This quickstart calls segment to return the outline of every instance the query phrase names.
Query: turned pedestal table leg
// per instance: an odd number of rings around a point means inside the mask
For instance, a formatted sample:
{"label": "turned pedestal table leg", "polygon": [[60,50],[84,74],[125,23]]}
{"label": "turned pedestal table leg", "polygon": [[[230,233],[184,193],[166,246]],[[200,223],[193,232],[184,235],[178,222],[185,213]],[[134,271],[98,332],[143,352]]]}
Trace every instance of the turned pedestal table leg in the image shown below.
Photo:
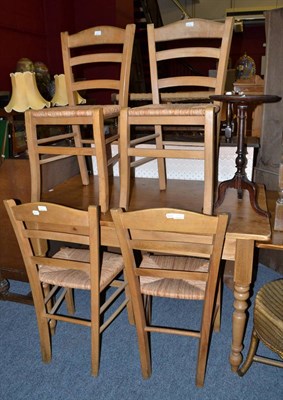
{"label": "turned pedestal table leg", "polygon": [[243,196],[243,190],[249,191],[250,203],[253,209],[259,214],[265,216],[269,217],[269,213],[265,210],[262,210],[259,206],[257,202],[257,189],[255,183],[251,182],[247,177],[245,172],[247,160],[246,155],[245,140],[246,122],[247,116],[248,104],[241,104],[237,104],[238,135],[237,148],[236,152],[237,156],[235,161],[236,165],[236,173],[232,179],[221,182],[218,188],[218,195],[217,200],[215,204],[215,208],[219,207],[222,203],[224,199],[227,188],[232,188],[237,190],[238,199],[242,200]]}

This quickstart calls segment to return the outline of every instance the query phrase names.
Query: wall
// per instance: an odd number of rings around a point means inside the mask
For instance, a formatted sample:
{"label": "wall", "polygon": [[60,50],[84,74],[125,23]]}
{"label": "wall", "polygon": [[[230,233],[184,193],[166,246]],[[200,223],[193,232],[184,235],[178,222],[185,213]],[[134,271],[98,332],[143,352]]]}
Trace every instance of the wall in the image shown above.
{"label": "wall", "polygon": [[67,31],[72,32],[76,30],[75,25],[75,21],[74,6],[75,0],[41,0],[44,5],[44,20],[46,35],[46,42],[47,64],[51,75],[63,73],[63,66],[61,54],[61,49],[60,32]]}
{"label": "wall", "polygon": [[1,8],[0,31],[0,45],[1,53],[0,57],[1,63],[0,90],[10,90],[10,72],[15,71],[17,60],[23,57],[27,57],[34,61],[38,61],[47,62],[45,27],[43,0],[30,0],[24,2],[20,0],[13,0],[13,7],[11,2],[1,2]]}
{"label": "wall", "polygon": [[[11,86],[9,74],[15,70],[18,59],[27,57],[34,61],[42,61],[47,65],[52,75],[63,72],[60,42],[60,32],[67,30],[71,33],[95,25],[110,24],[123,27],[128,23],[133,22],[133,0],[108,0],[101,5],[101,0],[13,0],[13,2],[1,2],[0,37],[0,58],[1,62],[0,91],[11,90]],[[261,58],[264,53],[265,31],[263,25],[246,26],[243,33],[235,33],[233,37],[231,52],[232,67],[245,51],[255,59],[257,69],[260,73],[261,65]],[[158,0],[165,24],[169,16],[175,20],[180,18],[180,12],[171,0]],[[188,12],[203,12],[204,8],[208,11],[211,7],[203,7],[208,0],[201,0],[197,2],[190,0],[182,0],[181,3],[187,7]],[[218,0],[218,6],[213,8],[214,12],[221,5],[225,7],[239,7],[244,5],[232,0]],[[278,1],[273,0],[271,5],[278,5]],[[250,6],[248,0],[244,6]]]}
{"label": "wall", "polygon": [[244,24],[243,32],[234,32],[231,45],[230,58],[232,67],[234,68],[236,64],[238,59],[246,53],[255,60],[256,70],[256,74],[261,76],[262,58],[265,54],[265,44],[266,40],[265,31],[265,26],[263,22],[249,25],[250,24]]}
{"label": "wall", "polygon": [[37,61],[41,61],[47,65],[51,74],[62,73],[63,69],[61,54],[60,39],[60,32],[68,30],[71,33],[99,24],[100,25],[106,24],[120,26],[124,26],[128,23],[133,23],[133,0],[108,0],[101,5],[101,0],[14,0],[10,2],[6,1],[1,2],[0,35],[0,60],[1,65],[0,84],[0,91],[11,91],[10,73],[15,71],[17,62],[20,58],[25,57],[30,58],[33,62]]}
{"label": "wall", "polygon": [[134,13],[133,8],[133,0],[109,0],[102,2],[99,0],[73,0],[74,5],[75,27],[77,31],[93,26],[98,25],[112,25],[120,27],[125,27],[126,24],[134,22],[133,17]]}

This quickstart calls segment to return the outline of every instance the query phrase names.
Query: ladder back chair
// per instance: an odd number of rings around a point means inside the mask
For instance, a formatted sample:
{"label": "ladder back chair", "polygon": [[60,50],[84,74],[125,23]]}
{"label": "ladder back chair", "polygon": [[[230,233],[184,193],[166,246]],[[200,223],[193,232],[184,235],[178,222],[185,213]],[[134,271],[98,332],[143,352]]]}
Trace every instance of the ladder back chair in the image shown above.
{"label": "ladder back chair", "polygon": [[[59,205],[42,202],[36,202],[17,205],[13,199],[4,202],[20,247],[31,288],[37,320],[41,350],[42,360],[47,363],[51,361],[51,336],[55,331],[56,321],[62,321],[90,327],[91,331],[91,371],[93,375],[97,375],[99,371],[101,334],[126,306],[128,307],[129,322],[133,323],[133,319],[126,281],[120,278],[124,268],[122,255],[102,251],[100,244],[99,211],[97,206],[90,206],[87,211],[78,210]],[[76,316],[73,299],[73,289],[90,290],[90,316]],[[52,242],[54,247],[60,249],[51,257],[52,250],[45,253],[36,251],[38,241],[48,243]],[[102,301],[103,295],[110,286],[114,288],[104,302]],[[62,307],[64,298],[66,301],[68,313]],[[105,312],[111,305],[111,314],[105,316]],[[125,298],[119,298],[123,293]]]}
{"label": "ladder back chair", "polygon": [[[226,214],[211,216],[188,211],[168,208],[152,209],[125,212],[120,208],[111,210],[123,257],[130,290],[138,340],[142,373],[144,379],[151,376],[151,360],[149,344],[149,332],[185,335],[199,338],[198,362],[196,376],[196,386],[203,386],[212,325],[216,331],[220,329],[220,284],[221,280],[219,270],[228,218]],[[198,332],[165,326],[155,326],[151,321],[151,296],[203,301],[203,311],[200,317],[200,328]],[[140,255],[134,251],[142,251]]]}
{"label": "ladder back chair", "polygon": [[[110,130],[109,134],[105,135],[104,121],[119,117],[121,107],[127,106],[133,45],[135,30],[135,24],[128,24],[125,29],[109,26],[97,26],[71,35],[66,32],[61,33],[62,50],[64,69],[69,106],[65,107],[57,107],[36,111],[27,111],[25,115],[28,148],[31,170],[31,201],[41,201],[41,165],[68,157],[77,156],[83,186],[89,184],[89,176],[85,156],[96,156],[98,176],[99,180],[99,203],[102,212],[107,212],[109,205],[109,196],[108,169],[118,161],[119,155],[112,156],[111,149],[111,144],[118,139],[119,133],[116,129]],[[111,104],[91,105],[94,100],[90,98],[87,105],[76,105],[78,91],[90,92],[92,97],[99,93],[109,93],[109,100],[113,91],[119,93],[119,104]],[[39,138],[38,129],[41,125],[53,127],[59,125],[67,128],[60,134]],[[82,125],[90,125],[91,129],[86,138],[81,132]]]}
{"label": "ladder back chair", "polygon": [[[165,158],[204,159],[204,177],[205,187],[203,211],[208,214],[212,213],[215,167],[215,151],[218,145],[218,127],[220,119],[220,105],[209,104],[209,95],[216,94],[223,94],[225,85],[228,60],[233,29],[233,18],[227,17],[225,23],[199,19],[187,19],[156,28],[151,23],[147,27],[152,97],[152,104],[123,110],[121,117],[120,153],[121,177],[120,207],[128,209],[130,193],[130,169],[138,167],[157,158],[160,190],[166,190],[166,173]],[[204,143],[169,140],[163,137],[162,129],[166,126],[174,126],[175,132],[182,126],[204,129]],[[216,77],[200,76],[190,72],[186,65],[193,57],[204,64],[205,60],[213,61],[213,67],[218,64]],[[130,135],[131,127],[138,125],[153,126],[154,130],[151,134],[139,135],[135,138]],[[168,65],[173,59],[175,63],[173,69]],[[179,65],[186,68],[180,71]]]}

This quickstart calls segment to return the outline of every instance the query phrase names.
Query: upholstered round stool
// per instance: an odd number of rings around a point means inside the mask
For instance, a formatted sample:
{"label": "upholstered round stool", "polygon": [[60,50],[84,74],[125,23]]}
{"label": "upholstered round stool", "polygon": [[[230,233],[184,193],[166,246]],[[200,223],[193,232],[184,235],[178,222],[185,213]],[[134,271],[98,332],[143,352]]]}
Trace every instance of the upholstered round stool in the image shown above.
{"label": "upholstered round stool", "polygon": [[238,371],[239,376],[243,376],[247,372],[253,361],[259,362],[283,368],[283,362],[256,355],[256,351],[260,340],[270,349],[277,354],[283,359],[283,279],[278,279],[264,285],[259,291],[256,296],[254,308],[254,324],[250,346],[247,357],[241,368]]}

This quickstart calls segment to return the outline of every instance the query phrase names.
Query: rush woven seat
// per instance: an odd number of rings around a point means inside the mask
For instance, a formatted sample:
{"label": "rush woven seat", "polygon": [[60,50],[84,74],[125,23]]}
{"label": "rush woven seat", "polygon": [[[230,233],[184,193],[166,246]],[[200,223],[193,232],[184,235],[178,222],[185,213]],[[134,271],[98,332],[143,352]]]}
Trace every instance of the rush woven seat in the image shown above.
{"label": "rush woven seat", "polygon": [[[169,279],[151,276],[141,276],[140,281],[141,291],[143,294],[162,297],[197,300],[203,300],[205,296],[206,283],[200,280],[176,279],[172,283]],[[208,272],[209,263],[207,259],[189,257],[174,256],[176,257],[168,256],[144,255],[141,263],[140,268],[158,269],[182,271],[201,272]]]}
{"label": "rush woven seat", "polygon": [[[161,116],[165,117],[170,116],[205,116],[206,109],[212,106],[205,104],[203,104],[200,108],[200,104],[190,104],[189,108],[187,104],[159,104],[157,105],[150,105],[143,106],[136,108],[129,108],[128,113],[129,116]],[[213,110],[217,113],[221,109],[216,105]]]}
{"label": "rush woven seat", "polygon": [[266,364],[283,368],[283,361],[276,360],[261,356],[256,354],[259,342],[263,343],[271,350],[283,359],[283,279],[278,279],[264,285],[259,291],[256,296],[254,308],[254,323],[250,347],[245,361],[238,372],[239,376],[243,376],[250,367],[253,361],[261,362]]}
{"label": "rush woven seat", "polygon": [[[64,268],[52,267],[44,265],[39,265],[38,274],[39,280],[44,283],[54,285],[62,286],[76,289],[91,290],[91,277],[89,271],[65,269]],[[103,291],[112,281],[114,276],[116,276],[123,271],[123,258],[118,254],[103,252],[103,257],[100,278],[100,287]],[[59,259],[70,260],[87,263],[90,263],[90,252],[85,249],[78,249],[65,247],[59,250],[54,256],[54,257]]]}

